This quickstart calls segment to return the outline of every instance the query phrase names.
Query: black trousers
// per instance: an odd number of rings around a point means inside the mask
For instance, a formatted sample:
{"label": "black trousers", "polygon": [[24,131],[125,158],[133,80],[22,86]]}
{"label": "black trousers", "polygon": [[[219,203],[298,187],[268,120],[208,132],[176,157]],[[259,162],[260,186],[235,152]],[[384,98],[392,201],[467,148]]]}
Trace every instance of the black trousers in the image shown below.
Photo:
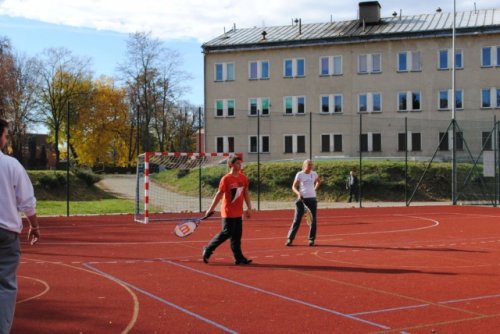
{"label": "black trousers", "polygon": [[305,211],[304,204],[310,209],[313,216],[313,221],[310,227],[309,234],[309,240],[314,241],[316,237],[316,222],[317,202],[316,198],[304,198],[302,202],[299,198],[295,202],[295,215],[292,224],[288,233],[288,239],[294,240],[295,237],[299,229],[303,215],[304,216]]}
{"label": "black trousers", "polygon": [[357,186],[353,186],[349,187],[349,197],[348,202],[352,202],[352,198],[354,197],[355,201],[358,202],[359,201],[358,188]]}
{"label": "black trousers", "polygon": [[238,261],[245,259],[242,252],[241,248],[242,228],[242,217],[238,217],[236,218],[222,218],[222,230],[216,235],[212,239],[209,243],[206,248],[208,252],[212,253],[215,249],[228,239],[231,239],[231,249],[233,253],[235,260]]}

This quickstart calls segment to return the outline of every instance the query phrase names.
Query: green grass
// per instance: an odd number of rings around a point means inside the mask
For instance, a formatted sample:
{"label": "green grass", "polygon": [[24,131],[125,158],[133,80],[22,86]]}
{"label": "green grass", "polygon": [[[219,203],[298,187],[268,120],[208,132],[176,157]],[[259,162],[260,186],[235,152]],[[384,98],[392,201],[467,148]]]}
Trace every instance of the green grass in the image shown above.
{"label": "green grass", "polygon": [[[134,202],[126,199],[101,199],[103,200],[79,201],[70,202],[70,215],[101,214],[126,213],[134,213]],[[37,200],[37,215],[41,216],[50,215],[67,215],[67,201],[51,201]]]}

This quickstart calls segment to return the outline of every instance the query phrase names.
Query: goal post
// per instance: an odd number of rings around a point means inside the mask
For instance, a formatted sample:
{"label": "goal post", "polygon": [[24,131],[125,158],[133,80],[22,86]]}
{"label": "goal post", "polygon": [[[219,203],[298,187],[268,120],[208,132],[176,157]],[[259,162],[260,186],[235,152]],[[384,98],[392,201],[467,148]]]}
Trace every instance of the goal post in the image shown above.
{"label": "goal post", "polygon": [[213,188],[217,188],[219,180],[227,171],[227,160],[234,155],[243,156],[239,153],[195,153],[173,152],[146,152],[138,156],[136,174],[135,221],[146,224],[156,220],[167,220],[172,216],[166,213],[184,213],[203,212],[203,208],[207,208],[214,193],[208,194],[202,185],[207,184]]}

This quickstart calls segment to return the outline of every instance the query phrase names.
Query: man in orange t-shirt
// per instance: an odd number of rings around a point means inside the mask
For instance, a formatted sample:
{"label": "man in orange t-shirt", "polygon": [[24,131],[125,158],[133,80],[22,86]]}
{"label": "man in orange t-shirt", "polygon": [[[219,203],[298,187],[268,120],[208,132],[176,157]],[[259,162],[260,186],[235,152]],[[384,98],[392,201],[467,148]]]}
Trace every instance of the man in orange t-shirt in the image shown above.
{"label": "man in orange t-shirt", "polygon": [[236,156],[229,159],[228,163],[230,168],[230,172],[221,178],[219,187],[210,207],[206,212],[206,215],[214,211],[222,198],[221,212],[222,222],[222,229],[209,243],[203,250],[202,257],[206,264],[214,250],[227,239],[231,239],[231,248],[237,265],[246,265],[253,261],[244,257],[241,248],[243,207],[245,201],[247,209],[245,213],[247,218],[250,218],[252,208],[248,188],[249,184],[248,179],[245,175],[241,173],[242,165],[242,159]]}

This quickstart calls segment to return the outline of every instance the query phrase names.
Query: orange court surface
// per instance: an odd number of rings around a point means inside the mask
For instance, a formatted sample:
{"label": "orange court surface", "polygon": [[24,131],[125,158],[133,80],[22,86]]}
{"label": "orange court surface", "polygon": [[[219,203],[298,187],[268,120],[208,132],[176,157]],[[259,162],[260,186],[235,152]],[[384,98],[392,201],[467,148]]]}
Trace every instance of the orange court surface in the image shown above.
{"label": "orange court surface", "polygon": [[318,210],[318,234],[315,247],[309,247],[307,241],[308,226],[303,222],[292,247],[285,247],[287,233],[293,216],[292,209],[254,212],[252,219],[245,219],[242,246],[245,256],[254,261],[249,265],[235,265],[228,241],[219,247],[206,265],[201,258],[202,247],[220,230],[220,218],[204,220],[193,234],[185,238],[178,238],[172,233],[177,220],[143,224],[135,223],[131,215],[40,218],[41,241],[33,247],[26,242],[26,230],[22,236],[22,256],[18,274],[19,291],[12,334],[29,333],[203,333],[391,333],[406,334],[429,333],[500,333],[500,209],[462,206],[427,206],[390,208],[322,209]]}

